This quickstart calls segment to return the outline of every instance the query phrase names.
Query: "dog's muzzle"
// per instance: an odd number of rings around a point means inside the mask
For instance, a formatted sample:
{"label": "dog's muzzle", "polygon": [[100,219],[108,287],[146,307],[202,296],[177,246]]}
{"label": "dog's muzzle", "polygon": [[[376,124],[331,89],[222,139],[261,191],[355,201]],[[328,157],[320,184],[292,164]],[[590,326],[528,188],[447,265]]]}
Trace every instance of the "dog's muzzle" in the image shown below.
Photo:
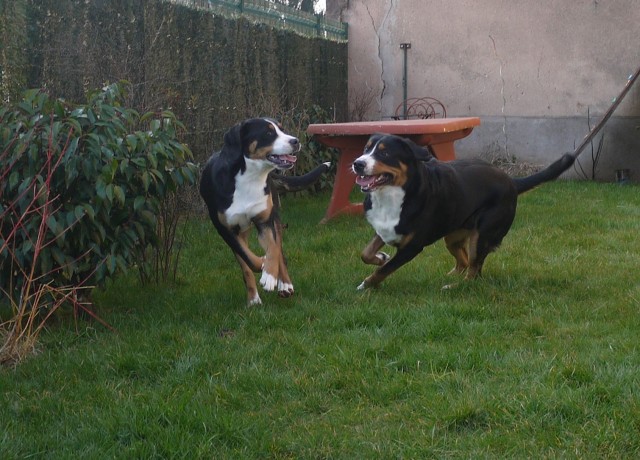
{"label": "dog's muzzle", "polygon": [[297,160],[295,154],[301,150],[301,145],[298,139],[292,137],[288,142],[289,148],[290,146],[290,151],[286,153],[274,153],[267,155],[267,160],[273,164],[279,169],[284,170],[292,168]]}
{"label": "dog's muzzle", "polygon": [[267,160],[269,161],[279,169],[288,169],[292,168],[297,160],[297,156],[286,154],[282,154],[278,155],[272,154],[267,156]]}
{"label": "dog's muzzle", "polygon": [[362,191],[366,193],[376,189],[391,182],[393,178],[390,174],[386,173],[374,175],[367,174],[367,162],[363,160],[356,160],[352,165],[353,172],[357,175],[356,180],[356,184],[360,186]]}
{"label": "dog's muzzle", "polygon": [[355,174],[358,175],[363,175],[365,174],[366,162],[362,160],[356,160],[352,165],[352,169]]}

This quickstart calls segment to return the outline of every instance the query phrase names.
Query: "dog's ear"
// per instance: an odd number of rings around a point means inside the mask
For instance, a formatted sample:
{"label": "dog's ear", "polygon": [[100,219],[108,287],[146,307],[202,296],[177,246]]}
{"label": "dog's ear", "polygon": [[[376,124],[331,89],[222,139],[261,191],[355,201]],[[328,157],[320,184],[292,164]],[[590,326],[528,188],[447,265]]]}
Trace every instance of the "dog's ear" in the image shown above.
{"label": "dog's ear", "polygon": [[242,151],[241,129],[244,122],[236,125],[231,128],[225,133],[224,138],[224,147],[234,151]]}
{"label": "dog's ear", "polygon": [[415,158],[420,161],[429,161],[435,158],[433,154],[430,146],[421,146],[417,144],[411,140],[405,138],[404,140],[407,145],[412,152]]}
{"label": "dog's ear", "polygon": [[283,130],[283,127],[281,123],[276,119],[268,117],[264,117],[263,119],[272,123],[276,125],[279,129]]}

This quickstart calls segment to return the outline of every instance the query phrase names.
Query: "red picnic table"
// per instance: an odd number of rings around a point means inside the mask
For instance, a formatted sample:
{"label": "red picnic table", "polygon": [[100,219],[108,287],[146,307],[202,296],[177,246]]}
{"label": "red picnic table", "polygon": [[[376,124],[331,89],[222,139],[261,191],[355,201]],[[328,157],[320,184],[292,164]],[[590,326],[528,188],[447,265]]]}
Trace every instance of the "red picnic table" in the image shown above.
{"label": "red picnic table", "polygon": [[315,136],[317,140],[327,146],[339,149],[340,153],[332,195],[328,208],[322,222],[326,221],[339,214],[359,214],[363,212],[362,203],[350,203],[349,196],[355,183],[355,176],[351,170],[351,163],[363,153],[364,147],[370,136],[375,133],[382,133],[398,135],[407,138],[420,145],[430,145],[439,160],[448,161],[455,159],[454,141],[464,138],[470,134],[475,126],[480,125],[480,119],[476,117],[398,120],[323,124],[310,124],[306,132]]}

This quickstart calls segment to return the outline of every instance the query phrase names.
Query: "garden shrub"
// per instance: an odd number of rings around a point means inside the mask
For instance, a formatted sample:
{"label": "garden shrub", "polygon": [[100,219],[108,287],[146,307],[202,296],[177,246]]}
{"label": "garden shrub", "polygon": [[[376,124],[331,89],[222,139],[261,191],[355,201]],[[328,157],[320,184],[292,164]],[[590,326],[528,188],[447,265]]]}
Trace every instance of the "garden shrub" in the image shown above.
{"label": "garden shrub", "polygon": [[[10,296],[26,283],[37,279],[40,284],[52,283],[59,286],[98,285],[119,271],[123,271],[143,260],[144,251],[158,242],[156,217],[163,199],[183,186],[197,183],[197,170],[188,147],[176,139],[183,126],[170,111],[140,113],[121,105],[127,92],[125,83],[116,83],[88,95],[86,104],[72,105],[61,99],[52,99],[42,90],[29,90],[17,106],[0,108],[0,289]],[[46,235],[37,239],[45,216]]]}
{"label": "garden shrub", "polygon": [[313,193],[332,188],[335,177],[335,166],[338,160],[338,153],[336,149],[327,147],[319,142],[311,135],[307,133],[307,129],[310,124],[333,123],[337,121],[321,107],[317,105],[302,109],[295,107],[285,112],[277,111],[276,116],[287,132],[298,137],[303,147],[297,155],[298,158],[293,169],[283,174],[303,175],[317,167],[320,163],[329,162],[334,166],[330,171],[322,176],[308,191]]}

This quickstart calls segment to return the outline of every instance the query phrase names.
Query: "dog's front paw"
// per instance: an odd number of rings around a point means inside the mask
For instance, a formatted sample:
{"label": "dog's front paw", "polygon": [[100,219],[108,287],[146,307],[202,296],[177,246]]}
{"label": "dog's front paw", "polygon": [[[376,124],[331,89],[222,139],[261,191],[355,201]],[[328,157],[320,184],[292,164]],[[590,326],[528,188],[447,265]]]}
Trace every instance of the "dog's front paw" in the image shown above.
{"label": "dog's front paw", "polygon": [[281,297],[286,298],[292,296],[294,293],[294,288],[292,284],[291,283],[287,283],[280,280],[278,280],[278,295]]}
{"label": "dog's front paw", "polygon": [[247,307],[251,307],[263,304],[262,303],[260,296],[256,293],[254,297],[250,298],[247,303]]}
{"label": "dog's front paw", "polygon": [[357,290],[360,291],[365,290],[367,288],[366,281],[365,279],[359,286],[358,284]]}
{"label": "dog's front paw", "polygon": [[381,265],[387,262],[390,258],[390,257],[387,253],[383,252],[379,252],[377,253],[376,254],[376,258],[380,260],[381,264]]}
{"label": "dog's front paw", "polygon": [[273,291],[276,287],[278,285],[278,281],[277,278],[267,272],[263,271],[262,274],[260,281],[261,286],[262,286],[265,291]]}

